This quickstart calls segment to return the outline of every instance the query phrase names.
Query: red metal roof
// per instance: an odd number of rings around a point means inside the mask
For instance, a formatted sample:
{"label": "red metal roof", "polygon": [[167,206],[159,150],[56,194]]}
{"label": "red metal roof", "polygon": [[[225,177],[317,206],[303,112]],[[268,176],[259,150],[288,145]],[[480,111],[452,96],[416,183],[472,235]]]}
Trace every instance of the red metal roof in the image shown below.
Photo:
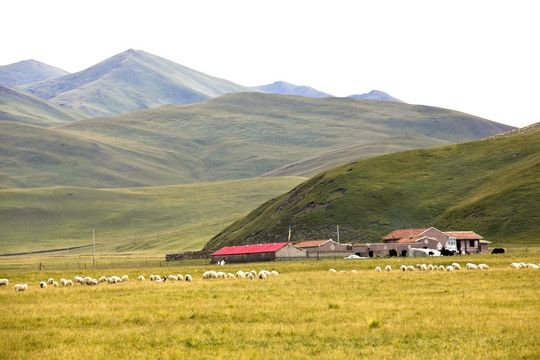
{"label": "red metal roof", "polygon": [[231,246],[225,247],[215,252],[211,256],[223,255],[227,255],[248,254],[257,253],[274,252],[280,249],[289,244],[287,241],[282,243],[255,244],[251,245]]}
{"label": "red metal roof", "polygon": [[430,228],[421,228],[419,229],[404,229],[396,230],[394,231],[382,238],[383,242],[385,240],[394,240],[406,238],[410,238],[417,237],[424,232]]}

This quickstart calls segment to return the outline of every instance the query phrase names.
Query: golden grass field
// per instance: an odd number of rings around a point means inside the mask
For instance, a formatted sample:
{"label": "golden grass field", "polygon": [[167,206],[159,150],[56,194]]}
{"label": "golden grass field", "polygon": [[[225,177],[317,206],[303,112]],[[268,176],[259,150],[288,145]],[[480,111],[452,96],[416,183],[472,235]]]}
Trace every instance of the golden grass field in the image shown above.
{"label": "golden grass field", "polygon": [[[51,271],[0,271],[0,278],[9,278],[9,286],[0,287],[0,319],[0,359],[312,359],[540,359],[540,269],[510,269],[510,262],[540,263],[540,253],[433,258],[405,258],[350,260],[339,259],[226,265],[177,265],[173,267]],[[126,283],[85,286],[39,288],[38,283],[49,278],[72,278],[77,275],[97,277],[128,274],[131,280]],[[447,265],[455,261],[463,265],[468,262],[489,264],[490,271],[423,272],[396,272],[401,264],[430,263]],[[263,280],[226,279],[202,280],[201,273],[210,269],[231,272],[263,269],[280,271],[280,275]],[[193,274],[194,282],[137,282],[136,277],[141,274],[148,278],[150,274],[179,274]],[[29,283],[27,292],[14,292],[15,283]],[[392,265],[393,272],[377,273],[372,269]],[[330,267],[339,271],[335,274],[329,273]]]}

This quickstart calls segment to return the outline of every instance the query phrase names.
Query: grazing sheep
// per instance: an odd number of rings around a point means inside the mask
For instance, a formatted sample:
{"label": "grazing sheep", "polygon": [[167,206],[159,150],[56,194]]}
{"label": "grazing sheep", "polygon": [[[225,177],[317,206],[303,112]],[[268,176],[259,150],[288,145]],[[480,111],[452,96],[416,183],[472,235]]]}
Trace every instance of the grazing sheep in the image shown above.
{"label": "grazing sheep", "polygon": [[540,267],[540,266],[539,266],[535,264],[529,263],[528,265],[527,263],[527,268],[535,269],[539,269]]}
{"label": "grazing sheep", "polygon": [[261,274],[263,274],[267,277],[270,276],[270,272],[266,270],[261,270],[258,275],[259,275],[259,278]]}
{"label": "grazing sheep", "polygon": [[407,271],[407,267],[404,265],[403,264],[400,268],[401,271]]}
{"label": "grazing sheep", "polygon": [[178,281],[183,281],[184,279],[183,275],[179,274],[177,275],[176,276]]}
{"label": "grazing sheep", "polygon": [[425,264],[421,264],[419,269],[421,270],[419,271],[427,271],[427,265]]}
{"label": "grazing sheep", "polygon": [[434,265],[431,264],[427,265],[427,271],[433,271],[433,266]]}
{"label": "grazing sheep", "polygon": [[246,275],[246,278],[252,280],[255,278],[255,277],[252,272],[248,272]]}
{"label": "grazing sheep", "polygon": [[415,267],[413,266],[407,266],[406,269],[408,271],[415,271]]}
{"label": "grazing sheep", "polygon": [[[351,270],[351,273],[356,274],[357,274],[357,270],[353,270],[355,269]],[[274,272],[273,270],[272,274]]]}
{"label": "grazing sheep", "polygon": [[470,263],[467,263],[466,268],[468,270],[477,270],[478,268],[478,266],[474,264]]}
{"label": "grazing sheep", "polygon": [[240,270],[236,272],[235,276],[238,278],[245,278],[245,273],[242,271]]}
{"label": "grazing sheep", "polygon": [[14,288],[14,290],[19,292],[22,291],[26,291],[28,289],[28,285],[26,284],[16,284]]}
{"label": "grazing sheep", "polygon": [[192,276],[190,274],[186,274],[184,278],[186,282],[192,282]]}
{"label": "grazing sheep", "polygon": [[261,271],[258,276],[259,279],[262,280],[266,280],[267,278],[266,273],[262,271]]}
{"label": "grazing sheep", "polygon": [[145,277],[143,275],[139,275],[137,280],[140,281],[145,281]]}
{"label": "grazing sheep", "polygon": [[98,283],[106,282],[107,281],[107,277],[106,276],[102,276],[98,279]]}
{"label": "grazing sheep", "polygon": [[47,282],[49,285],[53,285],[54,281],[54,279],[53,278],[49,278]]}
{"label": "grazing sheep", "polygon": [[228,275],[224,272],[220,271],[221,272],[217,272],[217,278],[226,278],[227,276]]}
{"label": "grazing sheep", "polygon": [[61,278],[60,283],[62,286],[65,286],[67,282],[67,280],[63,278]]}
{"label": "grazing sheep", "polygon": [[74,282],[78,283],[83,284],[83,280],[85,279],[81,278],[83,277],[78,276],[74,277],[73,282]]}
{"label": "grazing sheep", "polygon": [[[269,273],[274,276],[279,276],[279,273],[276,271],[274,270]],[[355,272],[356,274],[356,270],[352,270]]]}
{"label": "grazing sheep", "polygon": [[519,263],[511,263],[510,267],[511,265],[511,269],[512,268],[520,269],[521,267]]}
{"label": "grazing sheep", "polygon": [[227,278],[233,279],[234,277],[235,279],[235,275],[231,273],[227,273]]}
{"label": "grazing sheep", "polygon": [[452,263],[452,267],[453,266],[455,270],[461,270],[461,267],[459,263],[454,263],[456,262]]}
{"label": "grazing sheep", "polygon": [[67,280],[66,285],[67,286],[73,286],[73,281],[71,280]]}
{"label": "grazing sheep", "polygon": [[527,268],[527,265],[524,263],[522,262],[518,263],[520,264],[521,268]]}
{"label": "grazing sheep", "polygon": [[173,275],[170,275],[166,278],[170,281],[176,281],[178,280],[177,276]]}
{"label": "grazing sheep", "polygon": [[47,283],[43,281],[41,281],[40,284],[40,288],[47,288]]}
{"label": "grazing sheep", "polygon": [[330,269],[329,272],[332,273],[336,273],[338,272],[334,269]]}
{"label": "grazing sheep", "polygon": [[433,264],[432,271],[438,271],[439,270],[438,266],[434,265]]}
{"label": "grazing sheep", "polygon": [[59,283],[56,281],[54,281],[53,284],[53,286],[57,287],[58,285],[59,287]]}
{"label": "grazing sheep", "polygon": [[155,279],[155,275],[151,274],[149,278],[151,280],[149,281],[154,281]]}
{"label": "grazing sheep", "polygon": [[451,265],[450,265],[446,267],[446,271],[448,272],[452,272],[454,271],[454,267]]}
{"label": "grazing sheep", "polygon": [[478,267],[478,269],[484,270],[488,270],[489,269],[488,265],[484,264],[479,264]]}
{"label": "grazing sheep", "polygon": [[445,269],[446,268],[442,265],[439,266],[439,271],[444,271]]}
{"label": "grazing sheep", "polygon": [[9,280],[7,279],[0,279],[0,286],[5,286],[9,285]]}
{"label": "grazing sheep", "polygon": [[377,266],[375,269],[375,272],[381,272],[381,268]]}
{"label": "grazing sheep", "polygon": [[123,275],[121,279],[122,281],[123,282],[128,282],[129,280],[129,279],[128,275],[124,275],[124,277]]}
{"label": "grazing sheep", "polygon": [[390,272],[391,272],[392,269],[390,265],[386,265],[388,266],[385,266],[385,271]]}

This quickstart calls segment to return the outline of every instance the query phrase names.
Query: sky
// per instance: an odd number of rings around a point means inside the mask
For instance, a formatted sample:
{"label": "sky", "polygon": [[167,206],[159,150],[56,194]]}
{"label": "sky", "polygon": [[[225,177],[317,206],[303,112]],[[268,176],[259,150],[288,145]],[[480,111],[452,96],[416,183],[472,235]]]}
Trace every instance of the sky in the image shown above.
{"label": "sky", "polygon": [[263,1],[207,0],[185,1],[96,0],[88,1],[61,0],[3,0],[0,21],[1,45],[0,66],[24,60],[34,59],[71,72],[80,71],[128,49],[143,50],[199,71],[247,86],[265,85],[280,80],[307,86],[338,96],[366,93],[374,89],[384,91],[408,103],[442,107],[464,112],[509,125],[520,127],[540,121],[540,20],[540,0],[489,1],[477,0],[385,0],[327,1],[281,0]]}

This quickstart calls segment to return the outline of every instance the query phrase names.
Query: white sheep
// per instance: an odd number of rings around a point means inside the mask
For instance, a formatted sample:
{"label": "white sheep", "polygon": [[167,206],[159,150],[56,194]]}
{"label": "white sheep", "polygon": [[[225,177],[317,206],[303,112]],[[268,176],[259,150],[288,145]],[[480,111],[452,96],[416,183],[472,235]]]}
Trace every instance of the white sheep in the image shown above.
{"label": "white sheep", "polygon": [[178,280],[177,276],[173,275],[170,275],[166,278],[170,281],[176,281]]}
{"label": "white sheep", "polygon": [[258,277],[260,280],[264,280],[267,279],[267,276],[265,272],[261,271],[258,276]]}
{"label": "white sheep", "polygon": [[252,272],[248,272],[246,275],[246,278],[252,280],[255,278],[255,277]]}
{"label": "white sheep", "polygon": [[415,271],[415,267],[413,266],[407,266],[406,269],[408,271]]}
{"label": "white sheep", "polygon": [[149,278],[151,280],[149,281],[154,281],[155,279],[155,275],[151,274]]}
{"label": "white sheep", "polygon": [[533,269],[537,269],[540,267],[537,265],[532,263],[528,263],[527,266],[527,268]]}
{"label": "white sheep", "polygon": [[431,264],[427,265],[427,271],[433,271],[433,266],[434,265]]}
{"label": "white sheep", "polygon": [[474,264],[470,263],[467,263],[466,265],[466,269],[469,270],[477,270],[478,268],[478,266]]}
{"label": "white sheep", "polygon": [[518,263],[520,264],[521,268],[527,268],[527,264],[526,264],[522,262]]}
{"label": "white sheep", "polygon": [[245,274],[243,271],[240,270],[236,272],[235,276],[238,278],[245,278],[246,275]]}
{"label": "white sheep", "polygon": [[41,281],[40,284],[40,288],[47,288],[47,283],[45,281]]}
{"label": "white sheep", "polygon": [[[269,273],[274,276],[278,276],[280,274],[276,271],[274,270]],[[356,273],[356,270],[353,270],[354,273]]]}
{"label": "white sheep", "polygon": [[434,265],[432,267],[432,271],[438,271],[439,270],[438,266]]}
{"label": "white sheep", "polygon": [[235,275],[231,273],[227,273],[227,278],[231,278],[231,279],[235,278]]}
{"label": "white sheep", "polygon": [[81,278],[83,277],[78,276],[74,277],[73,282],[74,282],[78,283],[83,284],[83,280],[85,279]]}
{"label": "white sheep", "polygon": [[145,277],[143,275],[139,275],[137,280],[140,281],[145,281]]}
{"label": "white sheep", "polygon": [[260,279],[260,275],[263,274],[265,275],[265,278],[269,276],[270,276],[270,272],[266,270],[261,270],[258,275]]}
{"label": "white sheep", "polygon": [[[351,270],[351,273],[356,274],[357,274],[357,270],[353,270],[355,269]],[[273,273],[273,272],[272,271],[272,273]]]}
{"label": "white sheep", "polygon": [[49,285],[53,285],[54,281],[54,279],[53,278],[49,278],[47,282]]}
{"label": "white sheep", "polygon": [[54,287],[58,287],[59,285],[60,284],[56,281],[54,281],[53,284]]}
{"label": "white sheep", "polygon": [[446,268],[442,265],[439,266],[439,271],[444,271],[445,269]]}
{"label": "white sheep", "polygon": [[0,279],[0,286],[8,286],[9,284],[9,280],[7,279]]}
{"label": "white sheep", "polygon": [[461,267],[459,263],[454,263],[456,262],[452,263],[452,267],[453,266],[455,270],[461,270]]}
{"label": "white sheep", "polygon": [[28,289],[28,285],[26,284],[16,284],[14,288],[14,290],[19,292],[24,291],[26,291]]}
{"label": "white sheep", "polygon": [[421,270],[419,271],[427,271],[427,265],[425,264],[421,264],[419,269]]}
{"label": "white sheep", "polygon": [[177,280],[179,281],[183,281],[184,279],[183,275],[179,274],[177,276]]}
{"label": "white sheep", "polygon": [[73,286],[73,281],[71,280],[67,280],[66,285],[67,286]]}
{"label": "white sheep", "polygon": [[375,269],[375,272],[381,272],[381,269],[378,265]]}
{"label": "white sheep", "polygon": [[60,283],[62,286],[65,286],[67,282],[67,280],[63,278],[61,278]]}
{"label": "white sheep", "polygon": [[478,269],[484,270],[488,270],[489,269],[488,265],[484,264],[479,264],[478,267]]}
{"label": "white sheep", "polygon": [[190,274],[186,274],[184,278],[186,282],[192,282],[192,276]]}
{"label": "white sheep", "polygon": [[107,278],[106,276],[102,276],[98,279],[98,283],[107,282]]}
{"label": "white sheep", "polygon": [[122,279],[122,282],[128,282],[129,280],[129,279],[128,275],[123,275],[121,279]]}
{"label": "white sheep", "polygon": [[227,277],[227,274],[225,272],[219,271],[221,272],[217,272],[217,278],[218,278],[222,279]]}
{"label": "white sheep", "polygon": [[407,267],[404,265],[403,264],[400,268],[401,271],[407,271]]}
{"label": "white sheep", "polygon": [[521,267],[522,266],[518,263],[511,263],[510,267],[511,265],[511,269],[512,268],[520,269]]}
{"label": "white sheep", "polygon": [[337,273],[337,271],[336,270],[331,268],[329,271],[331,273]]}
{"label": "white sheep", "polygon": [[448,272],[452,272],[454,271],[454,267],[451,265],[450,265],[446,267],[446,271]]}

